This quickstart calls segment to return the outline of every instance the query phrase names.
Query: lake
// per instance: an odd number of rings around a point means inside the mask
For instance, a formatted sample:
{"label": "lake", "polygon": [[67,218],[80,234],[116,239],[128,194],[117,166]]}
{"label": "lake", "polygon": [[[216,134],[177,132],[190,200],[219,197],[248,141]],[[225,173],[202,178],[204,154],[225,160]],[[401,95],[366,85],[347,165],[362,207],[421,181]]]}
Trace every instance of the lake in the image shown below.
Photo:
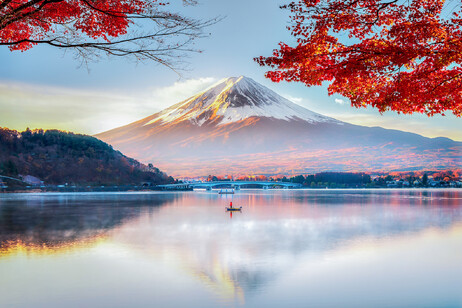
{"label": "lake", "polygon": [[[220,195],[215,191],[176,192],[33,194],[0,194],[0,307],[67,307],[281,307],[462,307],[462,190],[398,190],[242,190],[233,195]],[[231,200],[235,206],[243,206],[242,212],[228,213],[225,208]]]}

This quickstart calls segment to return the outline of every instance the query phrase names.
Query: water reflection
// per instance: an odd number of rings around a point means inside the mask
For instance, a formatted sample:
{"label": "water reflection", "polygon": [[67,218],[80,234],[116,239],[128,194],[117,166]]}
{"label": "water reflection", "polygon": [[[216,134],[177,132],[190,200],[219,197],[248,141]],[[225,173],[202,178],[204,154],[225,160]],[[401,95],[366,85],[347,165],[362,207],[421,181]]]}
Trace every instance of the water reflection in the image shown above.
{"label": "water reflection", "polygon": [[[334,249],[341,245],[371,237],[376,239],[398,235],[402,236],[431,227],[446,228],[462,220],[462,209],[457,205],[460,199],[452,193],[441,192],[443,206],[438,206],[436,195],[424,202],[426,207],[421,207],[421,200],[416,199],[414,194],[408,195],[393,191],[374,193],[351,192],[344,194],[317,191],[302,195],[298,192],[277,193],[243,192],[235,198],[237,205],[245,204],[242,215],[234,216],[232,221],[223,218],[230,214],[223,212],[223,207],[228,203],[226,199],[208,199],[210,194],[194,195],[181,201],[185,208],[163,208],[155,215],[148,217],[141,217],[122,226],[117,233],[117,239],[130,244],[134,249],[154,251],[159,258],[164,257],[164,262],[177,262],[177,266],[186,267],[191,274],[197,276],[222,294],[250,294],[265,286],[280,275],[297,264],[300,256],[308,254],[315,255]],[[398,204],[394,197],[401,201],[401,207],[394,207]]]}
{"label": "water reflection", "polygon": [[[450,298],[453,307],[462,306],[462,299],[458,296],[457,287],[462,281],[448,276],[461,273],[462,246],[456,241],[462,239],[462,194],[455,190],[372,190],[242,191],[233,196],[219,196],[212,192],[119,195],[115,194],[13,196],[0,198],[0,270],[3,256],[10,255],[12,250],[18,255],[24,247],[49,252],[63,246],[76,248],[73,253],[80,258],[91,251],[99,258],[86,256],[90,265],[103,256],[106,263],[128,270],[120,278],[122,295],[133,287],[123,281],[136,281],[148,285],[170,285],[161,293],[137,292],[140,305],[180,306],[181,299],[168,294],[178,292],[186,298],[201,295],[197,301],[188,303],[188,307],[215,307],[224,305],[277,307],[284,305],[305,307],[311,302],[316,307],[332,306],[353,307],[361,306],[353,296],[360,296],[346,284],[336,291],[339,295],[338,299],[329,298],[329,288],[341,281],[361,288],[364,301],[375,307],[419,306],[419,297],[411,291],[398,302],[394,296],[377,303],[379,288],[390,288],[391,292],[399,292],[388,285],[393,275],[403,275],[403,280],[418,284],[431,294],[435,293],[433,297],[424,299],[429,303],[442,298]],[[236,206],[243,206],[243,211],[232,216],[225,209],[231,199]],[[404,272],[395,270],[396,264],[418,260],[418,266],[408,266]],[[374,283],[369,282],[367,272],[375,273]],[[100,288],[107,291],[111,284],[106,278],[100,278],[108,285]],[[444,260],[444,265],[434,262],[433,254],[440,260]],[[69,284],[68,277],[59,277],[64,285]],[[118,302],[114,299],[106,307],[116,307]],[[308,284],[315,292],[304,289]],[[434,278],[440,285],[429,283]],[[380,271],[377,266],[390,270]]]}
{"label": "water reflection", "polygon": [[102,238],[111,230],[134,218],[146,213],[157,211],[159,207],[175,200],[176,195],[166,195],[158,196],[146,194],[38,194],[34,195],[18,195],[4,196],[0,200],[0,254],[7,249],[11,252],[12,248],[25,249],[29,247],[35,251],[46,249],[80,246],[86,242],[90,243]]}

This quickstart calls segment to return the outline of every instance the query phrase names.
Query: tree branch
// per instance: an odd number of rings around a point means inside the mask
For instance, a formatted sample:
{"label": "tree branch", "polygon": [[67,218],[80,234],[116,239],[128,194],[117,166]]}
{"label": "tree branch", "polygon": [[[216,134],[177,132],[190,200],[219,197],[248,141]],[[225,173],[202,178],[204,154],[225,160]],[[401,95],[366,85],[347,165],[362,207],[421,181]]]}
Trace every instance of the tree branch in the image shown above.
{"label": "tree branch", "polygon": [[[74,49],[78,56],[86,61],[102,52],[110,56],[128,56],[133,57],[137,60],[149,59],[173,69],[174,58],[180,61],[184,58],[183,52],[197,52],[198,50],[186,47],[195,39],[205,36],[202,32],[204,28],[219,22],[222,18],[218,17],[204,21],[187,18],[177,14],[156,10],[157,0],[145,0],[145,6],[130,6],[130,1],[122,10],[111,9],[117,6],[120,0],[107,0],[107,10],[89,0],[73,0],[76,2],[68,2],[64,0],[30,0],[16,7],[12,7],[0,16],[0,46],[10,46],[11,50],[25,50],[35,45],[47,45],[64,49]],[[137,29],[147,28],[144,20],[153,22],[148,33],[138,33]],[[24,26],[27,32],[18,32],[16,27],[11,28],[12,25]],[[4,7],[8,7],[8,3],[15,0],[7,0],[0,3]],[[51,5],[60,2],[65,2],[56,8]],[[183,0],[189,4],[194,4],[195,0]],[[64,10],[61,17],[56,9]],[[81,20],[88,20],[89,28]],[[49,8],[52,13],[50,18],[47,14]],[[64,15],[68,12],[75,12],[76,14]],[[2,31],[4,31],[6,36],[2,36]]]}

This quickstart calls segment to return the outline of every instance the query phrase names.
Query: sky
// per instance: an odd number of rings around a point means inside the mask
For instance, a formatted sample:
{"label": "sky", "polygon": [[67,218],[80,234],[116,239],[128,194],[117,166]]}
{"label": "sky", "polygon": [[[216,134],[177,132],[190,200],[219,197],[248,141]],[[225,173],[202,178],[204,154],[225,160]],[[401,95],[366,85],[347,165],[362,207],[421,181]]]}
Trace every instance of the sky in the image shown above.
{"label": "sky", "polygon": [[429,137],[443,136],[462,142],[462,119],[452,115],[428,117],[424,115],[399,115],[390,111],[382,115],[372,108],[357,109],[351,106],[348,100],[339,96],[327,96],[327,85],[309,88],[299,83],[273,83],[264,77],[265,68],[260,67],[252,59],[258,56],[268,56],[281,40],[290,44],[293,40],[286,28],[290,14],[278,7],[285,1],[275,0],[236,0],[232,1],[214,0],[199,0],[198,5],[185,7],[174,4],[175,9],[185,15],[205,20],[219,16],[223,18],[220,22],[207,28],[208,37],[198,40],[194,46],[203,52],[191,54],[186,60],[189,67],[179,75],[170,69],[151,62],[139,63],[122,58],[112,59],[103,58],[86,66],[82,66],[72,53],[45,46],[37,46],[25,52],[11,52],[6,46],[0,46],[0,127],[22,130],[28,127],[49,129],[53,128],[87,134],[94,134],[139,120],[187,98],[204,89],[223,78],[243,75],[251,78],[298,104],[311,110],[344,121],[359,125],[376,126],[413,132]]}

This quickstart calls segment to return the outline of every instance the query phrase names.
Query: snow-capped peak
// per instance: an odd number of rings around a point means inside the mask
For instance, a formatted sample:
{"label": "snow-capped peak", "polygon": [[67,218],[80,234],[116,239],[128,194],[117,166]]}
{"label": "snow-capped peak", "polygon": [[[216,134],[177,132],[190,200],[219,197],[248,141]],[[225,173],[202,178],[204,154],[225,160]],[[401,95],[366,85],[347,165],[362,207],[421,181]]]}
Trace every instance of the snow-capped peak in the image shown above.
{"label": "snow-capped peak", "polygon": [[289,121],[294,120],[303,120],[311,123],[320,122],[331,122],[342,123],[336,120],[311,111],[290,101],[251,79],[247,77],[241,76],[227,78],[222,80],[196,95],[184,101],[170,107],[158,113],[149,119],[144,125],[148,125],[156,122],[167,123],[185,121],[189,121],[194,124],[200,126],[206,123],[213,123],[219,125],[240,121],[250,117],[262,117],[278,119]]}

